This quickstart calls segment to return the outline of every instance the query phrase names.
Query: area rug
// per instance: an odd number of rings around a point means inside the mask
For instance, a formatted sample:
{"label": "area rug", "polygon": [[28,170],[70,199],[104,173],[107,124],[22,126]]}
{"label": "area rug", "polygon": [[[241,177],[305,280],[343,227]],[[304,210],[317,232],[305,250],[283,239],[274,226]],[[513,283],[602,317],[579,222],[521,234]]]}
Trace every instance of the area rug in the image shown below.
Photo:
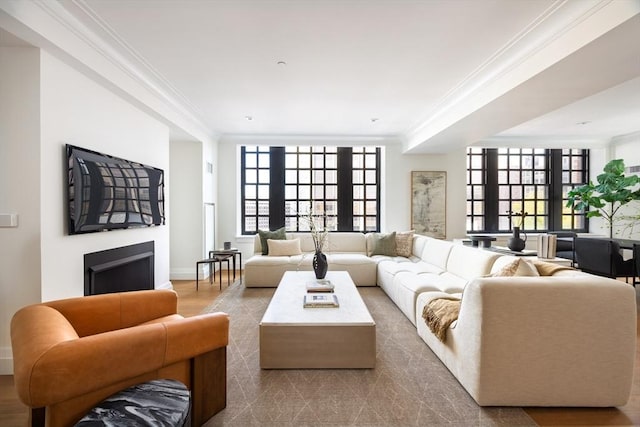
{"label": "area rug", "polygon": [[259,323],[275,290],[274,288],[246,288],[238,281],[221,294],[204,312],[224,311],[230,315],[230,340],[228,348],[228,378],[227,407],[207,422],[205,426],[398,426],[536,426],[531,418],[520,408],[479,407],[417,334],[415,328],[379,287],[358,288],[376,324],[377,353],[375,369],[261,370],[259,364]]}

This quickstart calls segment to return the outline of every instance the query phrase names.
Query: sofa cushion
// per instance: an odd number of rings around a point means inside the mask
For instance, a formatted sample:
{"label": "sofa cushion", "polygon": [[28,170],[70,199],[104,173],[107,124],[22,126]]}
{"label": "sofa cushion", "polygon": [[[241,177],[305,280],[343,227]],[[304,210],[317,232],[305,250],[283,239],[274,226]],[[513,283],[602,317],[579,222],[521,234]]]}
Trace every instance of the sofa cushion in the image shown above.
{"label": "sofa cushion", "polygon": [[278,240],[268,239],[267,243],[269,251],[268,256],[288,256],[299,255],[301,254],[300,245],[300,239],[284,240]]}
{"label": "sofa cushion", "polygon": [[326,250],[328,252],[353,253],[366,254],[366,238],[365,234],[358,232],[333,232],[328,234],[328,244]]}
{"label": "sofa cushion", "polygon": [[425,262],[432,264],[443,270],[447,270],[447,263],[453,244],[452,242],[432,238],[428,238],[425,243],[422,251],[420,255]]}
{"label": "sofa cushion", "polygon": [[466,280],[488,275],[490,272],[495,260],[503,256],[501,254],[477,248],[452,244],[451,250],[447,262],[446,270],[450,273],[454,274]]}
{"label": "sofa cushion", "polygon": [[372,246],[370,255],[379,255],[396,256],[396,232],[384,234],[382,233],[373,233],[371,240]]}
{"label": "sofa cushion", "polygon": [[396,252],[397,256],[407,257],[407,258],[411,256],[413,252],[413,240],[414,230],[404,232],[396,232]]}
{"label": "sofa cushion", "polygon": [[280,228],[280,229],[272,231],[258,230],[258,234],[259,234],[262,251],[262,255],[268,255],[269,251],[267,241],[268,239],[277,240],[285,240],[286,236],[285,227]]}

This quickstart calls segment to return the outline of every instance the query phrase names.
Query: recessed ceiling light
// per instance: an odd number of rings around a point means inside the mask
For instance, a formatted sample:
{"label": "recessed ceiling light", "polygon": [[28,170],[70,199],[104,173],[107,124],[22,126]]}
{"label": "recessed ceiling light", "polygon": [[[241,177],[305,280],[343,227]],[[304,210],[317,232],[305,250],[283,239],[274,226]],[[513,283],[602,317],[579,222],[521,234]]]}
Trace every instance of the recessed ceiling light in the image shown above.
{"label": "recessed ceiling light", "polygon": [[251,116],[245,116],[245,119],[248,121],[252,121],[253,119],[253,117]]}
{"label": "recessed ceiling light", "polygon": [[278,60],[277,65],[281,66],[285,66],[288,64],[284,61],[279,61]]}

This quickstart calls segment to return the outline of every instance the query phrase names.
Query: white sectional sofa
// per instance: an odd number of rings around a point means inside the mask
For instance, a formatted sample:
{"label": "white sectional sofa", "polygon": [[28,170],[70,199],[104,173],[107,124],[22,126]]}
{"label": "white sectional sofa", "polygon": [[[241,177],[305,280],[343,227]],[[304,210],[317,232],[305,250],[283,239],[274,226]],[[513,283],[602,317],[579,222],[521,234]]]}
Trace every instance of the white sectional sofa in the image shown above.
{"label": "white sectional sofa", "polygon": [[[418,235],[414,236],[412,256],[406,257],[370,255],[371,236],[358,233],[331,233],[329,269],[349,271],[358,286],[378,284],[415,326],[419,335],[479,405],[487,406],[620,406],[626,403],[630,394],[636,350],[636,290],[626,283],[573,270],[561,270],[542,277],[532,263],[521,263],[520,277],[493,277],[489,276],[516,258],[493,252]],[[245,264],[245,286],[276,286],[286,269],[311,269],[311,257],[285,259],[256,255]],[[424,307],[433,299],[452,296],[462,297],[458,319],[447,330],[446,339],[443,343],[430,331],[422,317]],[[302,250],[313,250],[307,241]],[[260,253],[259,238],[255,252]],[[304,240],[308,235],[295,235]]]}

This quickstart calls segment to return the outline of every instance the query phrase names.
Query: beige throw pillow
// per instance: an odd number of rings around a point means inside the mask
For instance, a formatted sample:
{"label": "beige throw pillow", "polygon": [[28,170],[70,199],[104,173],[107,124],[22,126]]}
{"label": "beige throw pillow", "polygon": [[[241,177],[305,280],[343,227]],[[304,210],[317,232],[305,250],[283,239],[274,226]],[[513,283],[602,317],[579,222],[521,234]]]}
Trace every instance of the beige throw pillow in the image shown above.
{"label": "beige throw pillow", "polygon": [[301,254],[300,243],[300,239],[283,240],[279,240],[267,239],[268,251],[268,256],[288,256],[299,255]]}
{"label": "beige throw pillow", "polygon": [[513,261],[505,265],[501,268],[493,273],[490,274],[491,277],[504,277],[515,276],[516,272],[518,269],[521,260],[518,258]]}
{"label": "beige throw pillow", "polygon": [[498,275],[505,275],[503,274],[497,274],[502,270],[509,271],[509,267],[516,263],[517,266],[513,273],[508,275],[513,276],[538,276],[540,275],[537,269],[534,265],[532,261],[525,257],[503,256],[497,259],[494,263],[491,270],[491,276]]}
{"label": "beige throw pillow", "polygon": [[396,233],[396,252],[397,256],[408,257],[412,256],[413,246],[413,240],[414,230],[404,232],[400,232]]}

